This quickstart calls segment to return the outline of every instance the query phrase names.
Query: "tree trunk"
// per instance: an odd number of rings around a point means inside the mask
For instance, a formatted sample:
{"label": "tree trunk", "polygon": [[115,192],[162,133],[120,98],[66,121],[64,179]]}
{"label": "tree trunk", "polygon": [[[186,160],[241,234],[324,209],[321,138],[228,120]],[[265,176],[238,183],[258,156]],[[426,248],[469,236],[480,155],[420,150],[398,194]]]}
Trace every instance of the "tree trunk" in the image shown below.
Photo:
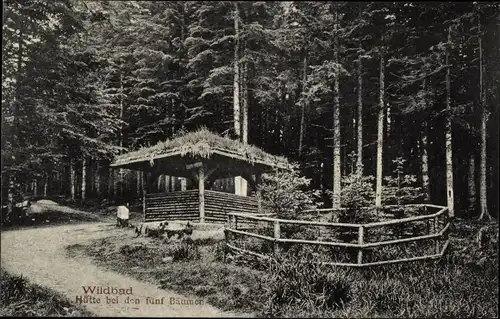
{"label": "tree trunk", "polygon": [[240,108],[240,90],[239,81],[240,75],[239,58],[239,13],[238,4],[234,2],[234,26],[235,30],[234,53],[234,69],[233,92],[233,107],[234,133],[235,137],[239,140],[241,139]]}
{"label": "tree trunk", "polygon": [[65,184],[67,173],[67,166],[65,165],[61,165],[61,173],[60,171],[58,175],[59,179],[59,187],[58,191],[59,195],[67,195],[66,192]]}
{"label": "tree trunk", "polygon": [[96,197],[97,196],[98,198],[100,195],[100,182],[101,176],[100,165],[99,160],[96,160],[95,177],[94,181],[95,183],[95,187],[94,185]]}
{"label": "tree trunk", "polygon": [[113,181],[114,179],[113,186],[113,194],[116,196],[120,196],[120,177],[121,173],[119,168],[118,170],[113,170],[114,174],[113,175]]}
{"label": "tree trunk", "polygon": [[[385,131],[386,129],[384,140],[384,146],[385,150],[384,151],[383,174],[391,175],[392,171],[391,166],[392,162],[391,159],[393,158],[392,153],[392,141],[391,137],[392,121],[391,107],[390,103],[385,104],[384,101],[385,113]],[[401,141],[401,136],[398,136],[400,139]]]}
{"label": "tree trunk", "polygon": [[8,217],[10,218],[12,217],[13,209],[13,196],[14,182],[13,178],[11,174],[9,174],[8,196],[8,209],[7,207],[8,213]]}
{"label": "tree trunk", "polygon": [[382,207],[382,189],[383,167],[383,155],[384,121],[384,111],[385,107],[384,102],[384,70],[385,66],[384,61],[384,56],[381,52],[380,59],[380,72],[379,85],[380,83],[379,92],[379,108],[378,123],[377,146],[376,176],[376,196],[375,207]]}
{"label": "tree trunk", "polygon": [[[453,173],[452,150],[452,134],[451,111],[451,72],[449,64],[449,48],[446,51],[445,60],[446,58],[445,64],[447,65],[446,80],[446,108],[447,112],[446,127],[445,139],[446,147],[446,174],[447,196],[447,204],[449,211],[449,216],[454,218],[454,204],[453,181]],[[448,34],[448,43],[452,42],[451,41],[451,27],[449,27]]]}
{"label": "tree trunk", "polygon": [[[427,119],[423,119],[421,125],[421,135],[420,133],[421,139],[420,143],[421,149],[421,159],[422,181],[422,186],[424,193],[424,200],[427,204],[431,202],[430,191],[429,177],[428,156],[428,126]],[[427,100],[426,96],[427,92],[427,80],[424,78],[422,85],[423,87],[422,89],[424,93],[423,99],[425,110],[427,107]]]}
{"label": "tree trunk", "polygon": [[[305,131],[305,110],[306,104],[304,96],[301,105],[300,130],[299,137],[299,147],[298,152],[299,158],[302,154],[303,142]],[[307,52],[304,48],[303,68],[302,83],[302,93],[304,94],[306,88],[307,74]]]}
{"label": "tree trunk", "polygon": [[136,171],[136,187],[137,197],[140,197],[141,195],[141,171]]}
{"label": "tree trunk", "polygon": [[356,166],[357,174],[363,175],[363,115],[363,109],[362,90],[363,86],[362,75],[362,59],[360,55],[358,63],[358,108],[357,110],[358,114],[357,121],[357,161]]}
{"label": "tree trunk", "polygon": [[[333,198],[333,202],[332,206],[335,210],[341,207],[341,163],[340,118],[339,88],[339,76],[338,72],[335,72],[334,81],[334,98],[333,131]],[[339,43],[337,34],[338,28],[338,12],[336,11],[335,27],[335,31],[336,35],[335,40],[334,57],[335,61],[338,65],[338,57]]]}
{"label": "tree trunk", "polygon": [[21,93],[21,82],[23,73],[22,70],[22,65],[24,50],[23,42],[24,26],[20,18],[19,22],[19,29],[18,46],[17,67],[16,80],[15,78],[16,84],[15,94],[14,113],[14,117],[13,121],[16,135],[15,138],[16,144],[14,145],[20,146],[20,142],[19,140],[20,136],[19,132],[20,128],[19,124],[20,108],[20,101],[19,101]]}
{"label": "tree trunk", "polygon": [[[248,66],[246,61],[243,65],[242,76],[241,75],[242,83],[242,141],[245,145],[248,143],[248,129],[249,131],[248,113],[249,104],[248,97],[248,85],[247,81],[248,77],[247,73],[248,71]],[[239,195],[247,196],[248,183],[245,178],[241,177],[241,187],[240,185],[241,194]],[[182,183],[181,186],[182,188]]]}
{"label": "tree trunk", "polygon": [[[123,121],[124,119],[124,96],[123,77],[123,73],[120,73],[120,120]],[[115,193],[120,195],[121,198],[123,198],[123,179],[124,181],[123,174],[123,168],[119,167],[119,182],[117,186],[119,187],[118,191],[115,191]],[[120,147],[124,147],[124,138],[125,140],[123,122],[120,126]],[[119,153],[122,153],[121,149]]]}
{"label": "tree trunk", "polygon": [[86,161],[85,156],[82,160],[82,176],[81,193],[81,199],[84,200],[85,200],[86,192]]}
{"label": "tree trunk", "polygon": [[474,216],[476,211],[476,200],[477,202],[476,193],[476,175],[475,177],[476,164],[474,150],[471,150],[472,154],[470,154],[469,159],[468,185],[468,198],[469,200],[468,213],[470,216]]}
{"label": "tree trunk", "polygon": [[[241,141],[241,126],[240,119],[241,115],[240,104],[240,73],[239,58],[240,60],[239,51],[239,12],[238,3],[234,2],[234,29],[235,33],[234,50],[234,69],[233,92],[233,106],[234,134],[237,139]],[[241,193],[241,176],[235,176],[235,194],[240,195]]]}
{"label": "tree trunk", "polygon": [[114,169],[110,167],[108,169],[108,194],[109,196],[113,196],[114,194]]}
{"label": "tree trunk", "polygon": [[429,203],[431,202],[430,191],[429,177],[428,154],[427,147],[428,143],[427,140],[428,129],[426,120],[422,121],[421,134],[421,159],[422,181],[422,186],[425,197],[424,198],[425,202]]}
{"label": "tree trunk", "polygon": [[75,185],[76,181],[75,176],[74,160],[72,158],[70,161],[70,189],[71,199],[74,200],[75,200]]}
{"label": "tree trunk", "polygon": [[481,121],[481,143],[480,166],[480,208],[481,210],[480,219],[491,219],[488,209],[487,202],[487,129],[488,113],[486,108],[484,87],[483,86],[483,55],[482,46],[481,25],[479,17],[478,18],[479,46],[479,53],[480,91],[480,99]]}
{"label": "tree trunk", "polygon": [[248,142],[248,132],[249,128],[248,115],[248,107],[249,109],[248,100],[248,89],[247,78],[248,66],[246,62],[245,62],[243,66],[242,75],[241,80],[242,78],[242,142],[245,144],[249,143]]}
{"label": "tree trunk", "polygon": [[46,174],[44,180],[43,196],[46,197],[47,197],[48,183],[48,174]]}

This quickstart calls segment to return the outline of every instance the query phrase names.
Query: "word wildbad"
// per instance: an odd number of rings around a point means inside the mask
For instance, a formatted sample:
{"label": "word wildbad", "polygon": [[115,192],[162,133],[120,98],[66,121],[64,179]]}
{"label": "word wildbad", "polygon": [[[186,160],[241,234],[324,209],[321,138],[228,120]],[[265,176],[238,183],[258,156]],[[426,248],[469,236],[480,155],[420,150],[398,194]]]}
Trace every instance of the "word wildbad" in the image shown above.
{"label": "word wildbad", "polygon": [[98,286],[82,286],[83,290],[85,294],[103,294],[124,295],[132,295],[132,287],[126,288],[128,289],[122,288],[112,287],[106,286],[108,287]]}

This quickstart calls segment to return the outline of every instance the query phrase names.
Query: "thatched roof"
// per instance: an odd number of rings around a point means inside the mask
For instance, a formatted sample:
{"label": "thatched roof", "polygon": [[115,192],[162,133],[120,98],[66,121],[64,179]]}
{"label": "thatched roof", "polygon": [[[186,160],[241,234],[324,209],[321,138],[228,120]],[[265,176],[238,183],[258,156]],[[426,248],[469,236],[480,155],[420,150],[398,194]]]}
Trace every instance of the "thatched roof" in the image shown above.
{"label": "thatched roof", "polygon": [[265,152],[258,147],[220,136],[211,132],[206,128],[161,142],[153,146],[139,149],[139,150],[119,155],[111,165],[113,167],[120,167],[132,169],[145,170],[162,162],[162,167],[157,168],[166,174],[171,173],[179,173],[169,175],[183,176],[188,173],[182,172],[185,168],[186,164],[201,160],[205,163],[209,162],[221,164],[217,166],[229,171],[231,168],[223,166],[232,166],[233,174],[236,170],[251,166],[259,170],[268,170],[276,167],[285,169],[289,168],[289,164],[286,158],[280,156],[276,156]]}

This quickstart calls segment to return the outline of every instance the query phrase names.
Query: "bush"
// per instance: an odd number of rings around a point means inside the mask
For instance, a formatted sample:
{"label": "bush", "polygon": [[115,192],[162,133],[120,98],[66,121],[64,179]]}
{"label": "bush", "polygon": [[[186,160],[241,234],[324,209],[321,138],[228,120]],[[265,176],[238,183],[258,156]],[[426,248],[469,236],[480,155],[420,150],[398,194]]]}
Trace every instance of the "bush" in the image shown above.
{"label": "bush", "polygon": [[307,189],[311,180],[300,176],[296,165],[292,165],[292,171],[278,170],[271,174],[264,174],[262,183],[258,186],[261,192],[263,202],[263,206],[267,211],[267,213],[276,214],[278,217],[286,219],[297,219],[299,214],[304,210],[315,206],[314,202],[317,196],[319,196],[317,191],[308,191]]}
{"label": "bush", "polygon": [[342,181],[341,203],[343,207],[351,208],[355,209],[356,208],[371,206],[373,205],[375,197],[375,193],[373,187],[373,182],[375,178],[372,176],[364,176],[354,173],[344,177]]}
{"label": "bush", "polygon": [[172,257],[173,262],[184,260],[195,260],[200,258],[199,246],[195,244],[192,240],[185,240],[179,244],[174,245],[173,247],[169,249],[167,255]]}

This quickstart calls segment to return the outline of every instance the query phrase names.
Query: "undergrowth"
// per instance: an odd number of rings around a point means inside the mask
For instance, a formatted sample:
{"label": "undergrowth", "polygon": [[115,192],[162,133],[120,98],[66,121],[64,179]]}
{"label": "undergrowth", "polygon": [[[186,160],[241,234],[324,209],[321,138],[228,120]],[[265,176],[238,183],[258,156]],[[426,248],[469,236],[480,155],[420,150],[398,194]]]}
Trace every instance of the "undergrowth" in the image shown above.
{"label": "undergrowth", "polygon": [[[490,226],[484,231],[489,241],[485,244],[477,244],[475,235],[479,226],[465,234],[460,223],[452,230],[460,236],[453,238],[445,257],[438,261],[420,262],[381,266],[364,269],[352,269],[319,265],[313,262],[311,251],[293,249],[270,260],[230,252],[223,242],[198,241],[161,244],[154,242],[133,248],[124,246],[120,238],[102,240],[81,249],[94,256],[102,264],[113,269],[160,284],[162,288],[193,295],[203,298],[209,303],[222,309],[251,313],[258,317],[418,317],[489,318],[498,316],[498,228]],[[189,250],[198,252],[195,258],[181,257],[166,263],[161,261],[168,255],[189,256]]]}
{"label": "undergrowth", "polygon": [[11,316],[15,317],[34,316],[94,316],[90,312],[72,304],[68,299],[53,291],[30,283],[24,276],[11,275],[2,269],[0,272],[0,316]]}

